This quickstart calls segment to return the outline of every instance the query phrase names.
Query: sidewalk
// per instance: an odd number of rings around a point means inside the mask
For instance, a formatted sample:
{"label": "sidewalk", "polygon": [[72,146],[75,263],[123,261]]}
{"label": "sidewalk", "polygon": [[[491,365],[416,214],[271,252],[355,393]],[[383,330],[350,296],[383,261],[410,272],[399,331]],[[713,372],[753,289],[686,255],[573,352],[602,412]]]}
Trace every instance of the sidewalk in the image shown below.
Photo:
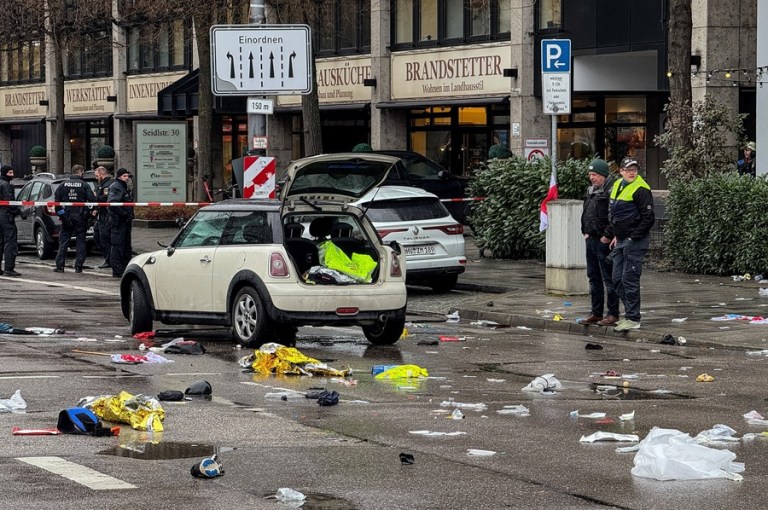
{"label": "sidewalk", "polygon": [[[759,350],[768,349],[768,325],[751,324],[744,320],[714,321],[710,319],[731,314],[768,317],[768,298],[760,297],[758,291],[761,285],[754,281],[735,282],[730,278],[644,270],[641,280],[642,290],[642,329],[616,334],[611,328],[579,325],[576,320],[589,315],[589,296],[549,296],[545,291],[545,264],[537,261],[516,261],[481,258],[471,236],[466,236],[467,271],[459,277],[457,289],[472,292],[495,293],[491,296],[466,294],[457,307],[463,321],[490,320],[514,327],[523,326],[535,329],[585,335],[595,342],[605,337],[657,343],[666,334],[685,338],[689,346],[718,346],[737,349]],[[140,253],[158,249],[156,242],[169,243],[178,230],[174,228],[142,228],[133,227],[133,248]],[[563,320],[553,320],[557,313]]]}

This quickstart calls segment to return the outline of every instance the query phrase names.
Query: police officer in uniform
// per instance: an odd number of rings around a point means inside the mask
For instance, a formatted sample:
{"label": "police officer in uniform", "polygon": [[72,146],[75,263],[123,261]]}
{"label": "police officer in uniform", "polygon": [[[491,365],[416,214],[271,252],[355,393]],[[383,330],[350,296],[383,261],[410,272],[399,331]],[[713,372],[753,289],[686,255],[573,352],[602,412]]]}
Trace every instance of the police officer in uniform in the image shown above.
{"label": "police officer in uniform", "polygon": [[[18,251],[17,238],[17,227],[15,222],[16,216],[22,215],[19,206],[0,206],[0,259],[4,259],[4,270],[0,271],[0,275],[16,277],[21,275],[15,269],[15,262]],[[15,200],[15,193],[13,187],[10,182],[14,177],[14,169],[9,165],[3,165],[0,169],[0,200],[6,200],[11,201]]]}
{"label": "police officer in uniform", "polygon": [[[59,234],[59,247],[56,262],[55,272],[63,273],[68,246],[73,234],[76,238],[76,249],[75,272],[81,274],[86,256],[86,236],[90,211],[83,207],[68,206],[64,207],[57,206],[56,210],[61,220],[61,226]],[[60,184],[55,193],[55,201],[60,202],[96,202],[96,197],[92,189],[83,179],[85,168],[78,164],[72,167],[72,174],[70,178]]]}
{"label": "police officer in uniform", "polygon": [[[109,207],[111,222],[111,252],[110,261],[112,269],[112,276],[117,278],[121,277],[131,257],[131,228],[134,215],[133,207]],[[109,188],[108,202],[132,202],[133,198],[128,186],[128,182],[132,177],[131,173],[125,168],[119,168],[116,174],[116,179]]]}
{"label": "police officer in uniform", "polygon": [[[99,207],[95,214],[97,218],[96,235],[97,241],[101,252],[105,260],[98,268],[103,269],[111,267],[110,261],[111,251],[111,225],[109,207]],[[108,200],[109,188],[114,180],[108,169],[103,166],[98,166],[95,170],[95,174],[99,182],[96,191],[96,195],[97,201],[106,203]]]}

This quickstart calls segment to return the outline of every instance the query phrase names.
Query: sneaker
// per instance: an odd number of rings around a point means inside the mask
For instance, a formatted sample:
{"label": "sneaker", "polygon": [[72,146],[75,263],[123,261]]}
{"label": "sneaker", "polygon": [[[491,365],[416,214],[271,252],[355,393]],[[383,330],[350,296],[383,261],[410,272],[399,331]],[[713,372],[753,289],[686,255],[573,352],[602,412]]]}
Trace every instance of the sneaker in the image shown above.
{"label": "sneaker", "polygon": [[611,315],[607,315],[605,318],[597,322],[598,325],[605,326],[612,326],[616,325],[619,321],[618,317]]}
{"label": "sneaker", "polygon": [[9,270],[7,269],[3,271],[3,274],[6,276],[13,277],[17,277],[21,276],[21,273],[19,273],[14,270]]}
{"label": "sneaker", "polygon": [[634,321],[627,319],[618,322],[614,330],[616,332],[628,331],[629,330],[638,329],[641,327],[641,323],[638,321]]}

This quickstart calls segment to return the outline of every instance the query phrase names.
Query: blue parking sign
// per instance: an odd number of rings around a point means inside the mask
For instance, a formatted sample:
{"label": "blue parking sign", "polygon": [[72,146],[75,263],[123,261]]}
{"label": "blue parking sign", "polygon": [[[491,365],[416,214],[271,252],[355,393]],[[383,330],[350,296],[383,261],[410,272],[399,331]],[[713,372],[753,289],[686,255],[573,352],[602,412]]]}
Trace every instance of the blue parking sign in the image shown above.
{"label": "blue parking sign", "polygon": [[541,68],[543,73],[571,73],[571,41],[568,39],[550,39],[541,41]]}

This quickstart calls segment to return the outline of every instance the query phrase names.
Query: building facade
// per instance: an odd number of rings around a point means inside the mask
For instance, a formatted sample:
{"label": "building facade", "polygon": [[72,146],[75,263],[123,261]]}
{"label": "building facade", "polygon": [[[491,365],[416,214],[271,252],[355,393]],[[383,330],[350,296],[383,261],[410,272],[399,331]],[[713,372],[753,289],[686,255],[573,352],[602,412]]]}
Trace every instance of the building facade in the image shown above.
{"label": "building facade", "polygon": [[[680,71],[667,69],[668,0],[338,0],[322,26],[313,30],[317,84],[325,152],[347,151],[363,141],[378,149],[411,149],[439,162],[456,175],[470,177],[495,143],[505,144],[516,154],[525,155],[527,145],[546,143],[548,152],[556,146],[558,159],[603,157],[614,162],[629,154],[639,160],[653,189],[664,189],[667,184],[659,169],[665,157],[652,140],[662,130],[668,93],[667,73]],[[190,43],[191,23],[180,21],[158,25],[111,26],[69,52],[66,64],[65,112],[69,137],[64,168],[75,162],[91,165],[100,144],[114,145],[119,165],[132,167],[134,154],[133,126],[136,121],[172,119],[189,122],[190,146],[195,147],[198,82],[194,49]],[[755,138],[757,0],[694,0],[692,54],[696,65],[682,72],[693,72],[694,100],[712,94],[738,112],[747,113],[746,132]],[[46,75],[45,41],[32,41],[0,52],[0,155],[24,174],[32,171],[27,158],[29,147],[52,140],[46,121],[53,82]],[[572,41],[572,113],[558,116],[556,141],[550,140],[550,117],[542,113],[540,50],[541,39],[566,38]],[[249,149],[245,98],[221,97],[215,98],[215,124],[221,132],[221,152],[212,171],[216,188],[229,180],[229,162]],[[300,96],[277,96],[274,114],[268,117],[269,155],[276,157],[278,170],[304,154]],[[164,34],[161,38],[141,38],[146,30]]]}

